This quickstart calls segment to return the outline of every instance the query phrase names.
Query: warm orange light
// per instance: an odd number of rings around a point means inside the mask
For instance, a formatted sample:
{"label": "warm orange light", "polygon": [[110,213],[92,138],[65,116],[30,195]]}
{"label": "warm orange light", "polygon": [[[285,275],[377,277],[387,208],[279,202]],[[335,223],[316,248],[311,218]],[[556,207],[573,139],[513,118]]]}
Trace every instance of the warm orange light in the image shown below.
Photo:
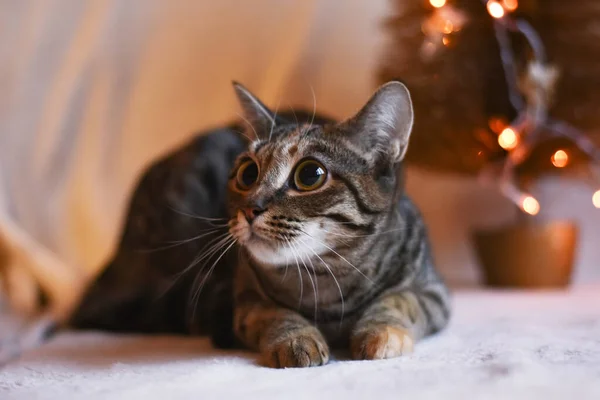
{"label": "warm orange light", "polygon": [[558,150],[552,155],[551,160],[552,164],[556,167],[558,168],[562,168],[566,166],[567,165],[569,161],[569,157],[567,153],[563,150]]}
{"label": "warm orange light", "polygon": [[518,7],[518,1],[516,0],[503,0],[502,2],[504,7],[507,11],[511,11],[511,12],[517,9]]}
{"label": "warm orange light", "polygon": [[450,42],[450,39],[449,38],[444,36],[442,39],[442,42],[444,46],[448,46]]}
{"label": "warm orange light", "polygon": [[489,121],[488,123],[489,127],[494,133],[499,134],[501,133],[503,129],[507,126],[507,122],[504,118],[498,117],[492,117]]}
{"label": "warm orange light", "polygon": [[449,20],[447,20],[444,25],[443,29],[443,33],[448,34],[452,33],[454,31],[454,27],[451,21]]}
{"label": "warm orange light", "polygon": [[527,213],[531,215],[536,215],[540,211],[540,207],[539,203],[534,197],[527,195],[522,198],[521,205],[522,210]]}
{"label": "warm orange light", "polygon": [[593,203],[596,208],[600,208],[600,190],[599,190],[595,192],[592,199]]}
{"label": "warm orange light", "polygon": [[429,0],[430,4],[434,7],[436,8],[440,8],[444,6],[446,4],[446,0]]}
{"label": "warm orange light", "polygon": [[503,17],[505,13],[504,7],[498,2],[494,0],[490,0],[487,4],[487,9],[489,14],[493,17],[498,19]]}
{"label": "warm orange light", "polygon": [[506,150],[511,150],[515,148],[518,144],[518,136],[516,132],[511,128],[507,126],[501,133],[498,137],[498,142],[501,147]]}

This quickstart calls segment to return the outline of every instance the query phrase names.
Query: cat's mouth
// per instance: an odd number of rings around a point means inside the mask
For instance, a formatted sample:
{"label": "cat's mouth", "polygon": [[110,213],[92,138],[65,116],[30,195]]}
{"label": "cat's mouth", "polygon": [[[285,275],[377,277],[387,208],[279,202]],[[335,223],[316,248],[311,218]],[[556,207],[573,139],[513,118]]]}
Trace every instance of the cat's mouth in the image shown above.
{"label": "cat's mouth", "polygon": [[246,247],[250,247],[253,243],[265,245],[272,241],[272,239],[261,234],[261,229],[258,229],[250,224],[244,215],[242,211],[238,211],[236,218],[231,219],[229,223],[229,232],[240,244]]}
{"label": "cat's mouth", "polygon": [[238,243],[248,250],[251,255],[262,263],[274,265],[286,264],[290,258],[286,253],[286,249],[290,244],[292,237],[287,238],[288,234],[281,232],[276,232],[270,227],[256,220],[250,224],[243,213],[239,211],[234,219],[233,217],[229,223],[229,232]]}
{"label": "cat's mouth", "polygon": [[238,211],[237,215],[229,221],[229,232],[235,240],[236,239],[240,244],[245,245],[252,237],[252,228],[244,216],[243,211]]}
{"label": "cat's mouth", "polygon": [[292,224],[279,222],[283,218],[276,216],[266,219],[262,216],[250,223],[246,218],[243,212],[239,211],[236,216],[229,221],[229,232],[254,258],[264,264],[279,266],[287,265],[298,257],[302,260],[309,259],[313,256],[317,257],[331,248],[326,245],[321,232],[317,232],[315,227],[310,224],[302,227],[297,220]]}

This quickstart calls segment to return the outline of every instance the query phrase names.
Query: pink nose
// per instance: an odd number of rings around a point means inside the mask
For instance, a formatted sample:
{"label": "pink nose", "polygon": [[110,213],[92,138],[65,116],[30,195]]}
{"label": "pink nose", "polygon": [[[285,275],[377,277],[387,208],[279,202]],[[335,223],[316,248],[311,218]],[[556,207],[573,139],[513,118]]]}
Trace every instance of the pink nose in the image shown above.
{"label": "pink nose", "polygon": [[241,209],[249,223],[250,222],[252,222],[255,218],[265,211],[265,209],[248,207],[245,207]]}

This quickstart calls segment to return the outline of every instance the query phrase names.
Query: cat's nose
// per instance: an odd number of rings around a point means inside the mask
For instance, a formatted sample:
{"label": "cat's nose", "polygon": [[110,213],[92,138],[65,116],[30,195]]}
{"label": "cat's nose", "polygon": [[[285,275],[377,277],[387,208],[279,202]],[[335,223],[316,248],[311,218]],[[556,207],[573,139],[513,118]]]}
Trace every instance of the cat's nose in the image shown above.
{"label": "cat's nose", "polygon": [[265,208],[255,207],[246,207],[242,209],[242,210],[248,222],[251,222],[257,217],[261,214],[267,210]]}

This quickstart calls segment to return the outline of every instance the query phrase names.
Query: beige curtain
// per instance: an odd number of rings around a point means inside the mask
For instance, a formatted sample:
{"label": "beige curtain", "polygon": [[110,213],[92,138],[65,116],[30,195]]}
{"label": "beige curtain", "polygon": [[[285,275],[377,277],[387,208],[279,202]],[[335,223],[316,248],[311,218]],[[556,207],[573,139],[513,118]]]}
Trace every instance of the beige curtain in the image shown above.
{"label": "beige curtain", "polygon": [[138,175],[150,161],[186,140],[197,130],[217,125],[236,117],[237,108],[230,85],[232,78],[243,82],[269,104],[283,108],[302,105],[309,109],[313,107],[312,86],[319,110],[340,117],[350,114],[367,98],[374,86],[373,75],[383,34],[379,24],[386,12],[387,0],[255,0],[251,1],[211,0],[1,0],[0,5],[0,223],[0,263],[4,285],[14,306],[28,312],[35,310],[38,286],[46,292],[56,313],[63,314],[69,310],[84,283],[96,273],[115,247],[126,203]]}

